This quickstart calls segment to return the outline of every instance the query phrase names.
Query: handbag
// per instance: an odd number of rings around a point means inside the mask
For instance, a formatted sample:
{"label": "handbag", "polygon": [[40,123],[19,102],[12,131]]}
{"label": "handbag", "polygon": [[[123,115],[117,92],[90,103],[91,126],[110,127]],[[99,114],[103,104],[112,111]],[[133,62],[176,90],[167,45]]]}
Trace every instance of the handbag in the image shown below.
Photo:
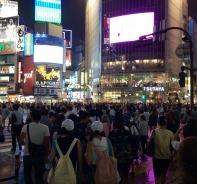
{"label": "handbag", "polygon": [[34,157],[37,157],[44,156],[46,152],[45,148],[43,144],[40,145],[32,143],[30,139],[29,132],[29,123],[27,126],[28,141],[28,150],[30,155]]}
{"label": "handbag", "polygon": [[150,157],[153,157],[154,156],[155,146],[155,134],[156,136],[155,130],[153,130],[152,135],[148,143],[147,144],[146,148],[145,149],[145,154]]}
{"label": "handbag", "polygon": [[108,146],[109,157],[112,164],[114,168],[116,176],[117,182],[118,183],[119,183],[121,179],[117,169],[117,159],[116,158],[112,156],[112,148],[110,140],[107,138]]}

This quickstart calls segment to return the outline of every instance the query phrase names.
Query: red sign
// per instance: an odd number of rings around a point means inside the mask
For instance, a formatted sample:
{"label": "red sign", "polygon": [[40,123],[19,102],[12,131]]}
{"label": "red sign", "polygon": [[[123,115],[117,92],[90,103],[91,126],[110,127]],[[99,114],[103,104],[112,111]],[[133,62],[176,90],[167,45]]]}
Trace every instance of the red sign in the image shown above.
{"label": "red sign", "polygon": [[31,56],[29,57],[24,57],[24,64],[23,69],[24,67],[23,74],[23,93],[32,94],[34,93],[33,87],[34,85],[34,68],[33,57]]}

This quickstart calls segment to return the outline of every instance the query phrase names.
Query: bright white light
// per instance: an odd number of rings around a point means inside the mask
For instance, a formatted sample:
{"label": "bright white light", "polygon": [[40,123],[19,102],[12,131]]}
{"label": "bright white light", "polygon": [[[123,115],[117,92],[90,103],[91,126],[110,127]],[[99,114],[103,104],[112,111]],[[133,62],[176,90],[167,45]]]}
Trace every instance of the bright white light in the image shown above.
{"label": "bright white light", "polygon": [[147,13],[143,13],[126,15],[117,17],[110,18],[110,43],[114,43],[130,41],[138,40],[140,36],[146,35],[151,33],[153,32],[154,22],[154,12],[149,12]]}
{"label": "bright white light", "polygon": [[37,63],[48,63],[63,64],[63,48],[58,46],[41,45],[34,45],[34,62]]}

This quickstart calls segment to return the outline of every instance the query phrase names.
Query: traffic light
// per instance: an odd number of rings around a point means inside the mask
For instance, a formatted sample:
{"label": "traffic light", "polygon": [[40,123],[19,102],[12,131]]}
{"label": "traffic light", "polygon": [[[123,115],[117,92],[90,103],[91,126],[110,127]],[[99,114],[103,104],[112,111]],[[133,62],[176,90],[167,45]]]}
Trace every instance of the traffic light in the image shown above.
{"label": "traffic light", "polygon": [[185,74],[186,76],[185,71],[184,73],[183,71],[179,73],[179,79],[180,77],[179,83],[180,87],[185,87]]}
{"label": "traffic light", "polygon": [[141,98],[143,100],[145,100],[146,96],[145,98],[145,95],[142,95]]}

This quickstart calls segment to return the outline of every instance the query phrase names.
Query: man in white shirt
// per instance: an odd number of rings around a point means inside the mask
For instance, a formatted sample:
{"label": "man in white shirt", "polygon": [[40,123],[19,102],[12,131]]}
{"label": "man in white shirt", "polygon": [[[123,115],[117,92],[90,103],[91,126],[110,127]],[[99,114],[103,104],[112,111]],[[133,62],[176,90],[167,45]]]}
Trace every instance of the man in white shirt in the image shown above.
{"label": "man in white shirt", "polygon": [[49,144],[50,136],[48,127],[45,125],[40,123],[41,114],[39,110],[36,109],[31,112],[32,123],[29,124],[29,135],[31,143],[38,145],[42,145],[43,143],[46,152],[45,156],[39,156],[35,157],[31,155],[30,155],[29,151],[28,142],[28,135],[27,128],[28,125],[23,126],[20,137],[19,142],[21,144],[25,144],[23,161],[24,165],[24,172],[25,182],[31,184],[32,182],[33,184],[31,175],[32,167],[34,167],[35,175],[36,179],[36,183],[43,184],[44,184],[43,178],[44,164],[46,164],[42,161],[47,161],[49,149]]}

